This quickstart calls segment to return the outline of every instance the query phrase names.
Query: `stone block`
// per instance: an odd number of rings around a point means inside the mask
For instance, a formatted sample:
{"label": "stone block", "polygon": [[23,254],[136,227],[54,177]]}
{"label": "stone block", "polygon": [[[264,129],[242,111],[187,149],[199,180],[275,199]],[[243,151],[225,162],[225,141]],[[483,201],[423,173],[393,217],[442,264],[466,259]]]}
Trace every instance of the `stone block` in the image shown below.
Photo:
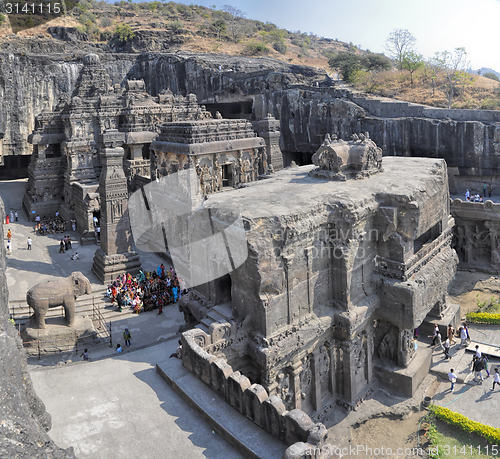
{"label": "stone block", "polygon": [[286,412],[286,408],[280,397],[276,395],[272,395],[262,403],[262,411],[264,424],[263,427],[270,433],[275,437],[284,438],[280,429],[281,416]]}
{"label": "stone block", "polygon": [[297,441],[306,442],[309,436],[309,432],[314,426],[314,424],[308,415],[300,409],[295,409],[285,413],[282,417],[283,429],[285,437],[284,441],[290,444]]}
{"label": "stone block", "polygon": [[226,400],[238,411],[245,416],[244,391],[251,385],[250,381],[247,377],[242,375],[238,370],[229,376],[228,380],[228,385],[227,389]]}
{"label": "stone block", "polygon": [[258,384],[254,384],[247,388],[244,392],[244,397],[245,413],[247,417],[258,425],[262,427],[265,425],[263,412],[263,408],[262,403],[268,398],[268,394],[264,387]]}
{"label": "stone block", "polygon": [[233,373],[233,369],[226,361],[222,359],[218,359],[211,362],[210,370],[211,372],[211,385],[212,389],[224,399],[226,399],[228,380],[229,376]]}

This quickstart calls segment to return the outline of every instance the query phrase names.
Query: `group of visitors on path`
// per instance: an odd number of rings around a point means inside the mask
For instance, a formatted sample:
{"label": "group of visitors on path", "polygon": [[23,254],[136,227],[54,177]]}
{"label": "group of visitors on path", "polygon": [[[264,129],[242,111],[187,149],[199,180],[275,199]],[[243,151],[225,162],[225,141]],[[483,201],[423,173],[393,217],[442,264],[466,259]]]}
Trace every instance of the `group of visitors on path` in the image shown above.
{"label": "group of visitors on path", "polygon": [[[482,371],[486,371],[486,378],[490,378],[490,372],[488,368],[488,364],[489,360],[488,356],[481,351],[479,345],[475,345],[475,352],[471,364],[471,372],[474,372],[474,376],[473,381],[482,384],[485,378],[483,376]],[[470,337],[468,328],[466,323],[463,323],[459,330],[459,333],[461,340],[460,346],[467,346],[470,342]],[[451,392],[455,391],[454,390],[457,377],[453,368],[448,372],[448,378],[451,383]],[[497,383],[500,387],[500,374],[498,368],[494,368],[495,372],[492,390],[493,391]],[[446,358],[450,358],[447,352],[445,342],[444,350]],[[450,323],[448,330],[454,330]],[[438,343],[439,338],[436,338],[436,343]],[[450,341],[449,335],[446,341]]]}
{"label": "group of visitors on path", "polygon": [[486,196],[488,192],[488,197],[491,197],[492,189],[492,188],[491,184],[486,184],[486,182],[484,182],[483,187],[483,196],[482,195],[481,197],[479,193],[473,194],[472,195],[470,191],[467,187],[465,194],[465,197],[466,201],[475,202],[483,202],[483,197],[486,197]]}
{"label": "group of visitors on path", "polygon": [[162,314],[162,308],[167,305],[172,303],[176,303],[187,291],[184,287],[184,282],[177,276],[173,267],[166,271],[164,264],[160,264],[155,272],[144,272],[141,269],[135,278],[129,273],[117,277],[113,284],[108,286],[107,292],[107,296],[111,298],[112,302],[116,302],[120,312],[123,307],[129,307],[133,308],[135,312],[148,311],[159,308],[158,314]]}

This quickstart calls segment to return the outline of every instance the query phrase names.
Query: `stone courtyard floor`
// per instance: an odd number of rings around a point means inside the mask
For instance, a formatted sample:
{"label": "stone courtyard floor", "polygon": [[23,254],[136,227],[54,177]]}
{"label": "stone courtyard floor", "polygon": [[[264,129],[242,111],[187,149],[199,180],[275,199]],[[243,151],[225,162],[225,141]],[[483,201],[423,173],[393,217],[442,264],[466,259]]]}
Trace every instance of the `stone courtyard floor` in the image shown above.
{"label": "stone courtyard floor", "polygon": [[[177,348],[179,336],[177,332],[184,319],[175,304],[165,308],[161,317],[154,311],[138,314],[127,314],[112,321],[113,344],[120,342],[123,347],[122,331],[127,326],[132,333],[132,347],[117,355],[107,343],[89,347],[90,362],[83,362],[78,353],[66,352],[27,360],[35,390],[52,416],[52,428],[48,435],[62,448],[73,446],[78,458],[107,459],[124,457],[146,459],[186,457],[220,459],[241,459],[241,455],[209,427],[207,423],[172,390],[156,372],[155,364],[168,358]],[[89,278],[94,290],[101,290],[96,296],[102,296],[102,285],[91,271],[92,261],[97,245],[79,246],[79,233],[67,232],[73,239],[73,250],[63,254],[59,253],[59,242],[63,234],[41,236],[33,234],[33,224],[28,222],[21,206],[26,180],[0,181],[0,196],[4,202],[6,213],[12,208],[18,210],[20,220],[5,226],[5,231],[10,228],[12,232],[12,254],[7,256],[7,278],[11,308],[26,298],[26,290],[37,283],[68,275],[77,270]],[[164,260],[152,253],[139,252],[144,270],[153,270]],[[33,240],[32,251],[27,250],[26,240],[29,234]],[[79,252],[80,260],[72,262],[71,254]]]}
{"label": "stone courtyard floor", "polygon": [[[457,342],[450,351],[451,359],[446,361],[441,350],[435,350],[431,367],[431,371],[439,375],[441,383],[431,402],[437,405],[445,406],[451,410],[462,414],[475,421],[495,427],[500,428],[500,419],[498,415],[500,407],[500,391],[498,387],[492,392],[494,368],[500,368],[500,359],[491,359],[488,366],[491,376],[481,384],[473,382],[474,374],[470,371],[473,353],[459,348],[460,339],[456,338]],[[481,343],[500,347],[500,326],[490,325],[479,325],[471,324],[469,328],[471,340],[478,343],[481,349]],[[451,385],[448,381],[447,374],[452,367],[458,378],[453,394],[450,389]],[[487,372],[483,371],[484,378]]]}
{"label": "stone courtyard floor", "polygon": [[[89,349],[91,362],[82,362],[78,355],[70,352],[29,360],[29,367],[36,391],[46,405],[53,420],[53,428],[49,433],[60,447],[73,446],[78,457],[95,458],[136,457],[144,458],[173,457],[238,458],[243,457],[212,430],[162,379],[155,371],[155,364],[165,360],[177,348],[178,328],[184,321],[176,306],[168,306],[161,317],[154,311],[113,320],[113,334],[116,342],[122,342],[121,333],[125,326],[131,330],[133,347],[118,356],[106,343]],[[96,245],[81,246],[75,242],[70,253],[58,254],[61,235],[38,236],[33,233],[33,224],[28,222],[20,206],[26,180],[0,181],[0,195],[4,201],[7,213],[12,209],[18,209],[20,221],[4,226],[12,230],[13,253],[7,259],[7,276],[10,301],[22,301],[31,286],[42,281],[68,275],[75,270],[83,271],[95,288],[103,288],[91,270]],[[497,410],[500,406],[500,390],[491,391],[492,376],[481,385],[472,382],[469,367],[473,355],[454,346],[451,361],[444,361],[441,351],[434,351],[432,370],[440,382],[432,402],[449,408],[477,421],[500,428]],[[425,393],[419,393],[411,405],[400,399],[384,396],[383,390],[374,400],[363,403],[358,410],[365,410],[375,417],[390,407],[393,415],[418,406]],[[500,326],[471,326],[471,336],[474,341],[500,346]],[[154,270],[163,260],[154,254],[140,252],[143,269]],[[350,435],[344,423],[333,422],[331,438],[348,440]],[[446,373],[454,367],[459,377],[455,392],[450,392]],[[33,250],[28,251],[25,244],[29,234],[33,239]],[[77,250],[81,260],[73,261],[69,258]],[[490,362],[490,372],[499,364],[498,360]],[[79,234],[69,231],[73,240],[78,241]]]}

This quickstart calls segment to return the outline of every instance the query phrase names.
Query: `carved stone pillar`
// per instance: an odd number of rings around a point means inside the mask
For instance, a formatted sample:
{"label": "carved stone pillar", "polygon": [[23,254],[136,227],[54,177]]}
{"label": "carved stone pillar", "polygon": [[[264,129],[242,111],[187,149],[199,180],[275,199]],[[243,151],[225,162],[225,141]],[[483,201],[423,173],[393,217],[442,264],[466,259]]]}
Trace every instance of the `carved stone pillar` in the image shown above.
{"label": "carved stone pillar", "polygon": [[290,380],[290,387],[293,393],[293,405],[295,409],[301,409],[301,394],[300,379],[300,375],[303,369],[302,365],[300,360],[294,363],[293,366],[287,368],[287,372],[288,372]]}
{"label": "carved stone pillar", "polygon": [[499,267],[500,265],[500,248],[499,229],[498,225],[494,222],[490,221],[485,221],[485,227],[489,229],[490,245],[491,254],[490,258],[490,262],[492,266]]}
{"label": "carved stone pillar", "polygon": [[268,166],[272,166],[273,171],[277,171],[283,169],[283,156],[279,146],[280,132],[280,122],[274,118],[271,114],[267,114],[266,118],[252,123],[254,130],[256,130],[259,136],[265,140],[266,146],[266,162]]}
{"label": "carved stone pillar", "polygon": [[122,134],[115,130],[109,130],[100,136],[103,146],[101,153],[101,162],[102,168],[99,186],[101,209],[101,237],[100,247],[95,254],[92,270],[103,283],[109,283],[119,274],[124,272],[137,273],[141,266],[138,254],[132,250],[132,238],[128,210],[128,193],[127,182],[123,168],[123,159],[124,151],[121,146],[123,142]]}
{"label": "carved stone pillar", "polygon": [[398,331],[398,346],[397,361],[398,365],[406,368],[414,356],[415,352],[414,337],[413,330],[409,329],[404,329]]}
{"label": "carved stone pillar", "polygon": [[322,395],[321,390],[320,365],[320,350],[318,346],[312,353],[311,367],[313,379],[313,399],[312,397],[313,407],[314,411],[320,410],[321,406]]}
{"label": "carved stone pillar", "polygon": [[297,323],[299,316],[299,311],[298,304],[295,303],[292,298],[293,294],[293,276],[292,272],[293,257],[291,256],[287,257],[283,256],[284,263],[286,280],[287,298],[287,303],[288,319],[287,323],[290,324]]}
{"label": "carved stone pillar", "polygon": [[310,314],[313,310],[313,303],[314,289],[311,281],[312,273],[312,248],[310,247],[305,249],[305,253],[307,272],[307,289],[308,307]]}

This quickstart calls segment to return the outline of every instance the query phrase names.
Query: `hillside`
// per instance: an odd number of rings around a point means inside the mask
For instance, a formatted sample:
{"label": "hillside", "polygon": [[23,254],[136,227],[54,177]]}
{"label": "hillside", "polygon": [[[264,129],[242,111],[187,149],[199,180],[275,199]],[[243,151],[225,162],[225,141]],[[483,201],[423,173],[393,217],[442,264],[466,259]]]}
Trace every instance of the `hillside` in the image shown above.
{"label": "hillside", "polygon": [[[102,52],[172,52],[184,50],[200,53],[219,53],[238,56],[268,56],[293,64],[312,66],[332,72],[327,60],[341,52],[347,52],[365,56],[371,54],[369,50],[361,50],[351,43],[346,43],[333,39],[278,28],[275,24],[244,18],[244,13],[230,7],[224,11],[195,5],[153,2],[136,3],[125,1],[109,4],[104,1],[82,0],[66,15],[25,30],[19,30],[19,24],[24,18],[13,20],[16,37],[12,36],[13,30],[7,16],[0,28],[0,49],[13,49],[2,42],[27,38],[61,41],[61,38],[76,44],[81,43],[81,51],[93,45]],[[413,83],[406,71],[361,72],[352,84],[355,89],[370,94],[438,107],[447,107],[443,75],[431,75],[428,69],[424,68],[413,74]],[[499,82],[471,73],[466,83],[455,89],[452,108],[500,109],[500,91]],[[65,27],[71,34],[60,35],[48,32],[49,27]],[[32,46],[25,49],[34,53]]]}

